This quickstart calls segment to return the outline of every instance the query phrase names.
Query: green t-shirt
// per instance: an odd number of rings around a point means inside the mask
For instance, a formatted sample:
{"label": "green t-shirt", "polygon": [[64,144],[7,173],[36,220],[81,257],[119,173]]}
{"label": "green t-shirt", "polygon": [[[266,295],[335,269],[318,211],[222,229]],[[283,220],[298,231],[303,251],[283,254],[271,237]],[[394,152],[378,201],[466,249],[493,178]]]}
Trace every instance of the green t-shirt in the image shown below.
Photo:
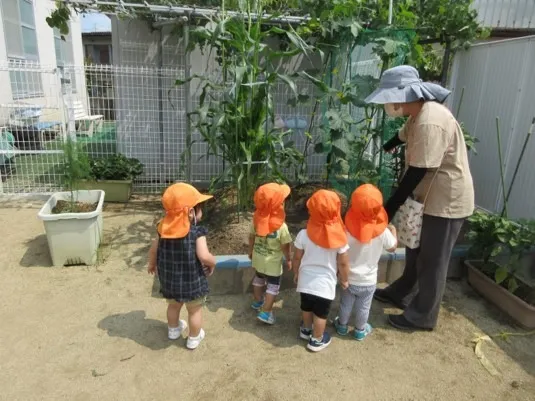
{"label": "green t-shirt", "polygon": [[251,234],[255,236],[255,240],[252,258],[252,267],[256,269],[257,272],[270,276],[276,277],[281,276],[283,272],[282,265],[283,254],[281,246],[293,242],[287,226],[284,222],[283,225],[275,232],[263,237],[256,235],[255,229],[253,223],[251,226]]}

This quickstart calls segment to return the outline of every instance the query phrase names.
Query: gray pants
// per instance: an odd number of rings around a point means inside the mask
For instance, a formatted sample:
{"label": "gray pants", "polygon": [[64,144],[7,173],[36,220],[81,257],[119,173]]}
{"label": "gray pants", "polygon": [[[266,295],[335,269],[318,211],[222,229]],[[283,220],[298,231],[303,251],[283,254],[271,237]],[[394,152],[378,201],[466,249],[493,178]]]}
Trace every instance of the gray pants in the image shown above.
{"label": "gray pants", "polygon": [[349,321],[351,313],[354,307],[355,313],[355,329],[360,331],[364,330],[366,323],[367,323],[374,293],[376,287],[375,285],[369,286],[360,286],[350,285],[347,289],[342,290],[340,304],[340,308],[338,316],[340,324],[347,325]]}
{"label": "gray pants", "polygon": [[451,254],[463,223],[465,219],[451,219],[424,215],[421,236],[420,248],[414,249],[406,248],[406,263],[403,275],[386,289],[389,296],[405,305],[404,317],[410,322],[417,326],[424,328],[434,328],[437,322],[441,301],[445,290],[446,280]]}

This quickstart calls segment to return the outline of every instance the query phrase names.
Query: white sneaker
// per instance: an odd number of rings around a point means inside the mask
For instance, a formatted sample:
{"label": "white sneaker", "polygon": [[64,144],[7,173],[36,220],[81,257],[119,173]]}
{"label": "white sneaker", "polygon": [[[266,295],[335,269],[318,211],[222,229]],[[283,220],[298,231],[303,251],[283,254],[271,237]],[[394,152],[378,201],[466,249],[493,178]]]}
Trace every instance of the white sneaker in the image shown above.
{"label": "white sneaker", "polygon": [[179,326],[174,328],[168,327],[168,338],[171,340],[175,340],[179,338],[184,330],[187,328],[187,322],[183,320],[179,320]]}
{"label": "white sneaker", "polygon": [[188,349],[193,350],[197,348],[205,337],[205,333],[203,329],[201,329],[198,336],[196,337],[188,337],[186,345]]}

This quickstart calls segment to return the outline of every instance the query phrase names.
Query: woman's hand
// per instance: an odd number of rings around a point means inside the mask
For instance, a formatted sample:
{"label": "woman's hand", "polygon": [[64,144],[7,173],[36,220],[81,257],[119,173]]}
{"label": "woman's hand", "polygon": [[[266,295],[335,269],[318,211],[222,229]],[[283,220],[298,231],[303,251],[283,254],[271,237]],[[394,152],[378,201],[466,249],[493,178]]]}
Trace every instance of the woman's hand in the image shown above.
{"label": "woman's hand", "polygon": [[348,281],[340,281],[340,285],[342,288],[342,289],[346,290],[349,286],[349,285]]}

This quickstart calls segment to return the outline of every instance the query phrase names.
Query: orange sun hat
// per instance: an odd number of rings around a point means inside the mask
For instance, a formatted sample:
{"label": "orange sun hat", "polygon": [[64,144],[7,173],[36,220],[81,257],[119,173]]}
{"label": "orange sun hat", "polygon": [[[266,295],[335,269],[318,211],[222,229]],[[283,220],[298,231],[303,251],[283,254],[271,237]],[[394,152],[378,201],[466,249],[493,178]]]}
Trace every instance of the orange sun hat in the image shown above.
{"label": "orange sun hat", "polygon": [[335,192],[323,189],[314,193],[307,202],[307,206],[310,216],[307,225],[307,233],[310,240],[321,247],[330,249],[339,248],[347,244],[347,237],[341,214],[341,202],[339,197]]}
{"label": "orange sun hat", "polygon": [[290,188],[287,184],[269,183],[259,187],[254,194],[254,203],[256,209],[253,216],[253,223],[255,228],[256,234],[263,237],[276,231],[283,225],[285,218],[284,202],[290,193]]}
{"label": "orange sun hat", "polygon": [[162,203],[166,213],[165,217],[161,221],[158,226],[158,231],[161,238],[174,239],[182,238],[186,236],[190,229],[190,222],[189,213],[190,209],[214,196],[201,194],[197,189],[190,185],[185,183],[176,183],[166,189],[162,197]]}
{"label": "orange sun hat", "polygon": [[345,223],[347,228],[351,235],[363,243],[368,243],[374,238],[382,234],[388,225],[388,216],[386,211],[383,206],[383,197],[378,188],[370,184],[365,184],[358,187],[353,193],[351,199],[351,206],[345,217]]}

